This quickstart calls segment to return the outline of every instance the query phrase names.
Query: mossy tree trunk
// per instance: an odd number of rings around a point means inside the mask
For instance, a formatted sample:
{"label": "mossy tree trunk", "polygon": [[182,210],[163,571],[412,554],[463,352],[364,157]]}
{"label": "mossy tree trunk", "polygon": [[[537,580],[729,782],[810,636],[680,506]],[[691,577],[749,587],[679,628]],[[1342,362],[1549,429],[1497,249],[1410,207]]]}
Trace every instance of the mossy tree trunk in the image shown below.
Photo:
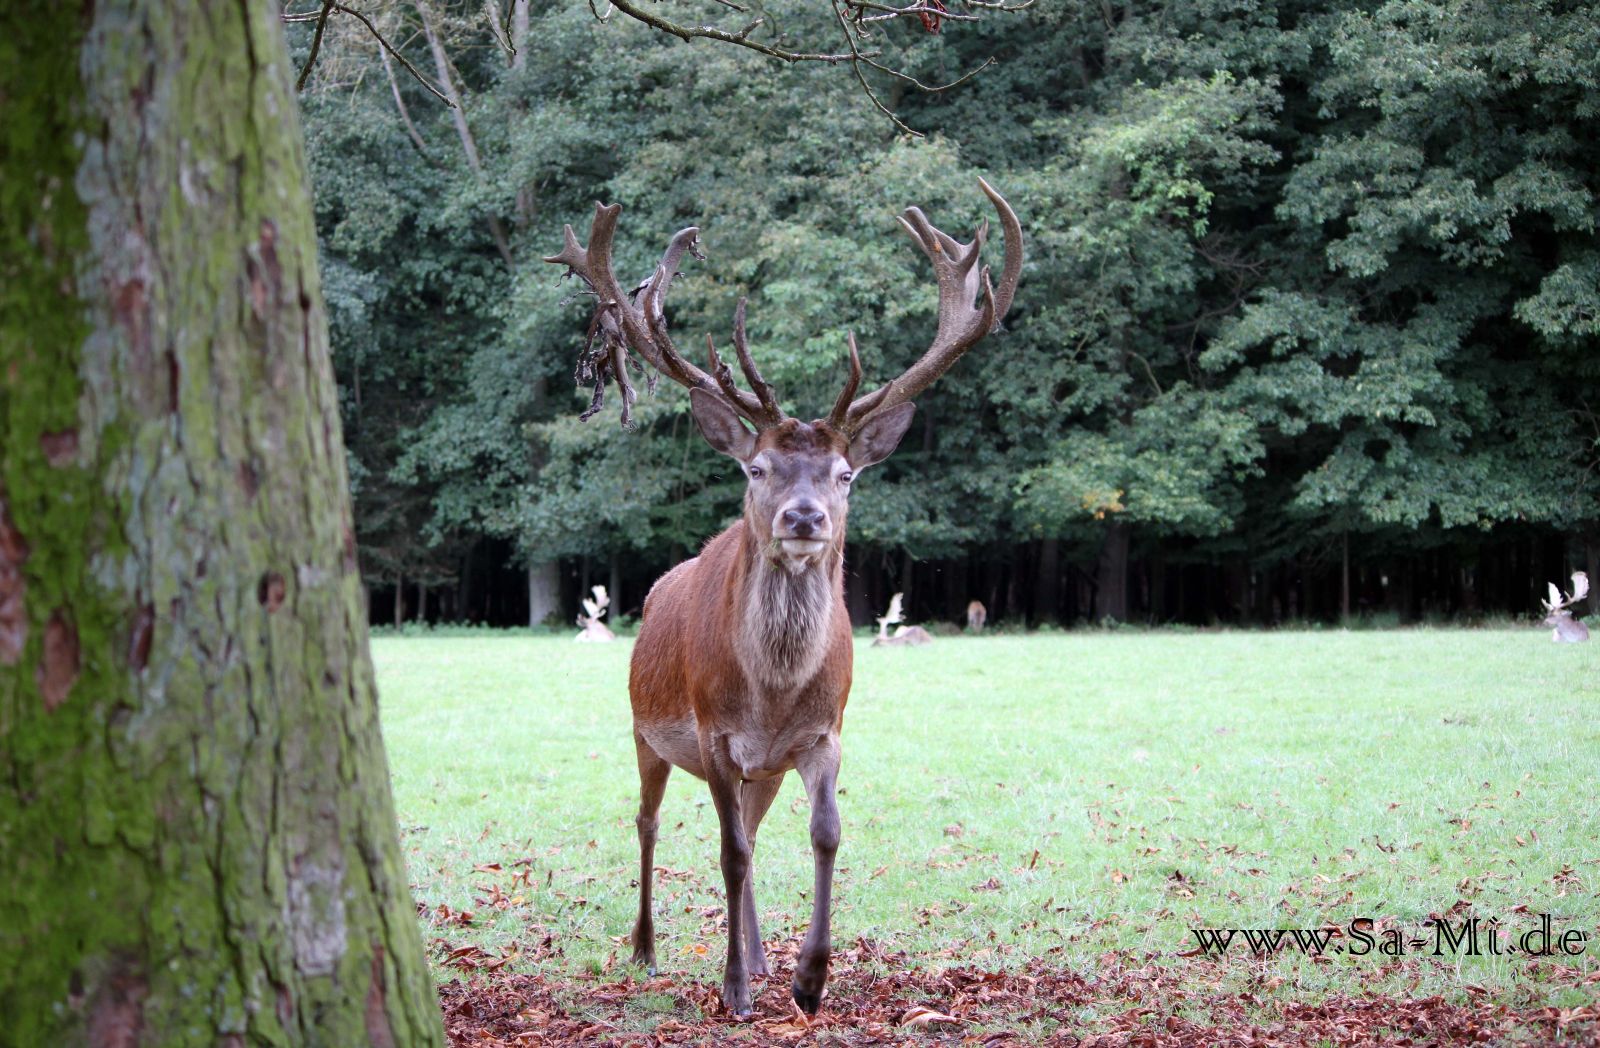
{"label": "mossy tree trunk", "polygon": [[19,0],[0,13],[0,550],[0,1045],[437,1046],[443,1036],[402,861],[378,722],[292,75],[274,3],[103,1],[82,5]]}

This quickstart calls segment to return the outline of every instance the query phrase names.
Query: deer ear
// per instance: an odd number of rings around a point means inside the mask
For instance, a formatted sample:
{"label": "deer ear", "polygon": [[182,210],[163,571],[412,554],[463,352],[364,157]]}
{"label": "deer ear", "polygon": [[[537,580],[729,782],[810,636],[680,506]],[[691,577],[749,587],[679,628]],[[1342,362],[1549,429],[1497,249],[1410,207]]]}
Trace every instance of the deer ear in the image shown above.
{"label": "deer ear", "polygon": [[915,410],[913,403],[904,403],[870,419],[852,441],[848,450],[848,459],[852,468],[861,469],[886,459],[897,447],[909,426]]}
{"label": "deer ear", "polygon": [[739,417],[722,399],[700,388],[692,388],[690,392],[691,412],[701,433],[713,448],[742,462],[748,461],[755,451],[756,439],[744,426]]}

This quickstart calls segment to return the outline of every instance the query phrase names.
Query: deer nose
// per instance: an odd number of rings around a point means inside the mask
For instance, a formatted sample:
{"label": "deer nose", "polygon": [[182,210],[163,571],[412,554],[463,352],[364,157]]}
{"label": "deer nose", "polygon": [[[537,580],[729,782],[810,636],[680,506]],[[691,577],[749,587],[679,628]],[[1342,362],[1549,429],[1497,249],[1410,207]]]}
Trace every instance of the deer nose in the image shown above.
{"label": "deer nose", "polygon": [[826,518],[825,513],[820,509],[809,506],[800,506],[785,510],[782,515],[784,524],[793,536],[799,538],[808,538],[821,528]]}

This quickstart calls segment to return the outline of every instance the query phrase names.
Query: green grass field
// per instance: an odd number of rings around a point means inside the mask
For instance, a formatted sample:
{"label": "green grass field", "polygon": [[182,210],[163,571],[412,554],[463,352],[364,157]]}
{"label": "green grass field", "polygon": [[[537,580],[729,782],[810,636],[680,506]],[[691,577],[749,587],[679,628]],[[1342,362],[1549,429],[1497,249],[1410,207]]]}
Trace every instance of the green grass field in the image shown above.
{"label": "green grass field", "polygon": [[[1222,978],[1301,999],[1374,987],[1413,995],[1486,993],[1512,1004],[1565,1006],[1593,999],[1600,934],[1600,645],[1558,646],[1532,628],[1502,631],[1087,633],[942,638],[925,650],[873,649],[858,639],[855,683],[845,720],[841,807],[844,826],[833,921],[836,945],[864,937],[926,965],[1010,966],[1031,955],[1091,969],[1109,952],[1178,969],[1197,964],[1191,927],[1312,929],[1372,916],[1430,939],[1400,963],[1374,954],[1314,963],[1293,950],[1261,963],[1235,944]],[[510,956],[503,971],[619,972],[636,900],[636,777],[625,683],[631,642],[581,646],[562,636],[378,637],[374,642],[384,729],[407,856],[442,980]],[[702,782],[675,771],[662,813],[657,909],[661,968],[718,986],[723,947],[715,815]],[[756,894],[768,943],[803,932],[811,874],[803,789],[791,775],[756,844]],[[1433,957],[1429,914],[1493,918],[1519,936],[1549,912],[1557,935],[1574,928],[1588,936],[1583,954],[1537,962],[1525,956]]]}

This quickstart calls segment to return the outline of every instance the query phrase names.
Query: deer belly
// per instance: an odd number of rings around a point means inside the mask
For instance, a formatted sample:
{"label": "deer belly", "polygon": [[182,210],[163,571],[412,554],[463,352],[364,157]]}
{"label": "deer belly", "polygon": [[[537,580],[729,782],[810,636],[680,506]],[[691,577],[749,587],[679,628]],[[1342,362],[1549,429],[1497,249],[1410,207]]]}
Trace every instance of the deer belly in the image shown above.
{"label": "deer belly", "polygon": [[696,721],[692,714],[682,719],[661,721],[649,724],[635,723],[638,732],[658,755],[672,764],[700,778],[706,778],[701,759]]}
{"label": "deer belly", "polygon": [[830,726],[825,726],[774,733],[757,731],[732,733],[727,736],[727,747],[730,758],[745,781],[756,781],[774,778],[794,769],[797,757],[828,735]]}

